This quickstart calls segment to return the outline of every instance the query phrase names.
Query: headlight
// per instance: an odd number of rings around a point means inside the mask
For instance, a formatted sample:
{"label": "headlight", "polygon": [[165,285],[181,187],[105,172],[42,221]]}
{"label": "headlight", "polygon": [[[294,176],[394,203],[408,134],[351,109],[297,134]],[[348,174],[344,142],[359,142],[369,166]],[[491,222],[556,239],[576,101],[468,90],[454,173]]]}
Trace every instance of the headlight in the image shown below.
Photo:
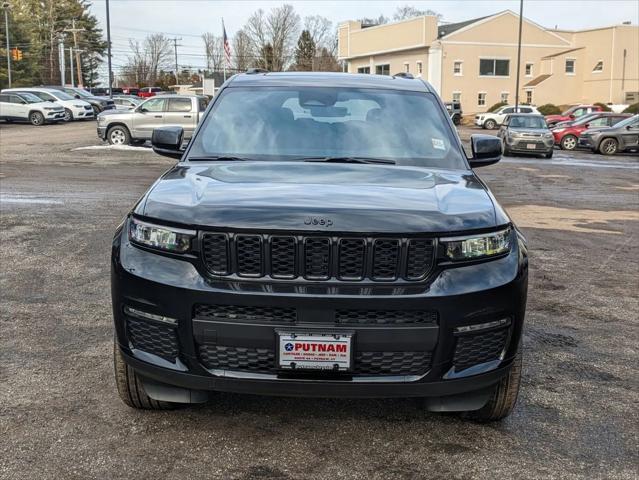
{"label": "headlight", "polygon": [[[552,132],[548,132],[544,134],[544,138],[553,138],[554,136]],[[560,129],[560,130],[557,131],[559,132],[563,130],[564,129]]]}
{"label": "headlight", "polygon": [[156,225],[144,222],[131,218],[129,225],[129,239],[134,242],[149,247],[171,252],[182,253],[186,252],[190,249],[192,239],[196,236],[196,231]]}
{"label": "headlight", "polygon": [[559,133],[560,133],[566,130],[565,128],[556,128],[552,130],[554,131],[552,132]]}
{"label": "headlight", "polygon": [[55,107],[43,107],[44,110],[50,111],[57,110],[57,108]]}
{"label": "headlight", "polygon": [[511,245],[511,229],[508,228],[497,232],[479,235],[453,238],[445,238],[440,239],[446,250],[446,256],[453,261],[470,260],[499,255],[509,252]]}
{"label": "headlight", "polygon": [[84,105],[73,104],[75,105],[72,105],[76,108],[82,109],[83,107],[84,109]]}

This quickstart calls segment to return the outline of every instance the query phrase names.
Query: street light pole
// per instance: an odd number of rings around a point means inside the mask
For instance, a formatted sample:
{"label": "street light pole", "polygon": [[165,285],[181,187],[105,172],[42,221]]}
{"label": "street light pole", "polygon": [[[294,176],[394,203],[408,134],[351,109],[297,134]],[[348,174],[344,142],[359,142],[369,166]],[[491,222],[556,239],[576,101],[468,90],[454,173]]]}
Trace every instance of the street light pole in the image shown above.
{"label": "street light pole", "polygon": [[10,41],[9,37],[10,35],[9,30],[8,15],[9,3],[5,1],[2,5],[4,10],[5,22],[6,45],[7,63],[8,85],[11,89],[12,83],[11,67],[10,46]]}
{"label": "street light pole", "polygon": [[112,85],[113,81],[112,74],[112,61],[111,50],[110,27],[110,19],[109,4],[109,0],[106,0],[106,20],[107,32],[108,68],[108,75],[109,97],[111,98],[113,97],[112,90]]}
{"label": "street light pole", "polygon": [[523,12],[523,0],[520,0],[519,28],[518,44],[517,61],[516,83],[515,102],[515,112],[518,113],[519,101],[519,95],[520,73],[521,47],[522,39],[522,34]]}

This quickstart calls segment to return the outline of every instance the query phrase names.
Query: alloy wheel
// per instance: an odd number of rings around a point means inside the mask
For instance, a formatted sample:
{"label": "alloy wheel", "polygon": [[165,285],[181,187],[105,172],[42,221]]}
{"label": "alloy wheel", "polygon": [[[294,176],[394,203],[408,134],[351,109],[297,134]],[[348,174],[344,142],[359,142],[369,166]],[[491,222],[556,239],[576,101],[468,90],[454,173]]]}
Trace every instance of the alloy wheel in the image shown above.
{"label": "alloy wheel", "polygon": [[572,150],[576,148],[577,144],[577,140],[574,136],[570,135],[566,136],[562,140],[561,144],[563,149],[568,150]]}
{"label": "alloy wheel", "polygon": [[125,132],[120,129],[115,129],[111,131],[110,137],[111,143],[115,145],[123,145],[126,141],[126,136]]}
{"label": "alloy wheel", "polygon": [[72,117],[72,113],[69,109],[65,109],[64,120],[66,122],[68,122],[72,120],[73,116]]}
{"label": "alloy wheel", "polygon": [[37,126],[42,125],[42,124],[44,120],[42,116],[43,115],[38,112],[33,112],[30,117],[30,122],[31,120],[32,125]]}
{"label": "alloy wheel", "polygon": [[611,139],[606,139],[603,143],[601,147],[602,154],[603,153],[607,155],[612,155],[616,153],[617,149],[617,144],[615,140]]}

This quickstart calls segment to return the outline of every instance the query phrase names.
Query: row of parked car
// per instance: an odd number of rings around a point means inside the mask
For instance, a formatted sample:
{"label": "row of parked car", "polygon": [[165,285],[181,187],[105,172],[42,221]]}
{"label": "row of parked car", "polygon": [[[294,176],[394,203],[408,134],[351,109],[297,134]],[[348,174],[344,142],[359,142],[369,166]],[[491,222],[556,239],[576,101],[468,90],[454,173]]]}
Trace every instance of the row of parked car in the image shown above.
{"label": "row of parked car", "polygon": [[94,119],[100,113],[113,110],[132,110],[143,101],[139,97],[122,95],[111,98],[94,95],[81,88],[57,86],[44,86],[46,87],[15,88],[5,89],[0,92],[0,119],[9,122],[28,122],[36,126],[63,121]]}
{"label": "row of parked car", "polygon": [[[639,116],[629,114],[606,112],[598,105],[574,105],[559,115],[548,115],[543,117],[534,106],[523,106],[516,108],[512,106],[504,106],[493,112],[475,115],[475,125],[488,129],[500,127],[499,136],[505,139],[511,138],[507,133],[512,127],[507,120],[515,115],[519,120],[524,114],[535,118],[528,121],[518,120],[516,122],[534,124],[536,132],[545,138],[545,144],[555,145],[564,150],[573,150],[577,148],[587,148],[594,152],[610,155],[620,152],[639,151]],[[504,153],[514,149],[505,142],[504,147]],[[545,151],[546,156],[552,156],[551,149]],[[526,148],[536,149],[528,143]]]}

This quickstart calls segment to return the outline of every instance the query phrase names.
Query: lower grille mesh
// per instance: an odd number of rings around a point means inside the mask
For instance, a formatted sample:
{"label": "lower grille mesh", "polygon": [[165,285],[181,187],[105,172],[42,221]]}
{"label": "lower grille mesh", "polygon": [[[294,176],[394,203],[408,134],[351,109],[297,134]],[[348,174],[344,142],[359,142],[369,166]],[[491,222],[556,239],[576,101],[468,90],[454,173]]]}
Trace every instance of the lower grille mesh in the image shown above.
{"label": "lower grille mesh", "polygon": [[476,335],[460,336],[457,340],[454,359],[455,370],[460,371],[475,365],[495,360],[499,358],[505,347],[505,344],[508,337],[509,329],[505,328],[503,329]]}
{"label": "lower grille mesh", "polygon": [[127,318],[127,329],[128,337],[134,348],[149,353],[156,355],[167,360],[174,361],[178,354],[178,346],[176,332],[174,327],[161,325],[134,318]]}
{"label": "lower grille mesh", "polygon": [[375,325],[386,324],[437,324],[437,312],[433,311],[414,310],[360,310],[338,309],[335,313],[335,317],[336,323],[341,324]]}
{"label": "lower grille mesh", "polygon": [[242,322],[265,323],[292,323],[296,321],[296,309],[292,308],[255,306],[212,305],[198,304],[194,308],[194,315],[196,319],[216,321],[229,321]]}

